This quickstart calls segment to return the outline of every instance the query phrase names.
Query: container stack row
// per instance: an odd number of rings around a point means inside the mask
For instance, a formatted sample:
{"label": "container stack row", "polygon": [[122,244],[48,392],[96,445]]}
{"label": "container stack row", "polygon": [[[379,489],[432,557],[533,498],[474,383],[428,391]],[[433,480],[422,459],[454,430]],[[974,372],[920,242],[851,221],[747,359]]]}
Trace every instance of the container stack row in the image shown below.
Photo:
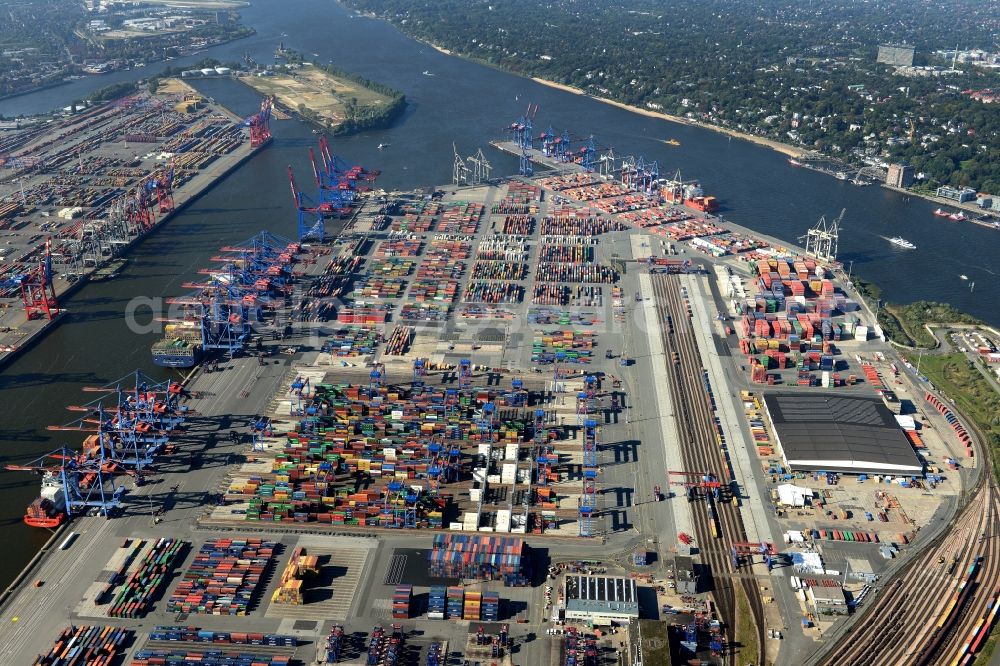
{"label": "container stack row", "polygon": [[492,592],[484,592],[482,595],[481,620],[485,622],[495,622],[499,620],[499,612],[500,598],[498,593]]}
{"label": "container stack row", "polygon": [[275,543],[256,538],[243,540],[221,538],[204,543],[189,569],[183,574],[183,578],[170,598],[166,609],[171,612],[198,613],[220,615],[246,615],[255,592],[274,555]]}
{"label": "container stack row", "polygon": [[439,233],[471,235],[477,233],[480,221],[484,211],[484,204],[473,202],[455,202],[448,205],[443,212],[436,228]]}
{"label": "container stack row", "polygon": [[124,646],[130,632],[123,628],[106,626],[90,626],[83,625],[68,627],[62,631],[50,650],[43,655],[38,655],[32,666],[109,666],[117,663],[119,657],[124,651]]}
{"label": "container stack row", "polygon": [[591,363],[593,350],[597,340],[597,335],[589,331],[575,332],[570,329],[535,332],[532,343],[531,362],[535,364],[565,363],[586,364]]}
{"label": "container stack row", "polygon": [[379,332],[375,328],[356,326],[339,329],[323,344],[322,351],[333,354],[339,357],[353,357],[371,354],[375,352],[381,339]]}
{"label": "container stack row", "polygon": [[464,596],[465,592],[463,587],[459,586],[449,586],[447,589],[447,619],[461,619],[464,608]]}
{"label": "container stack row", "polygon": [[940,401],[937,397],[930,393],[925,394],[925,400],[933,406],[946,420],[954,431],[965,448],[966,454],[969,458],[974,456],[974,451],[971,438],[968,433],[953,412]]}
{"label": "container stack row", "polygon": [[466,621],[478,621],[481,619],[482,593],[478,592],[470,591],[465,594],[463,609],[462,619]]}
{"label": "container stack row", "polygon": [[299,644],[295,636],[278,634],[247,632],[221,632],[202,630],[197,627],[185,626],[157,625],[150,634],[149,641],[158,641],[204,643],[209,643],[215,645],[242,645],[284,647],[294,647]]}
{"label": "container stack row", "polygon": [[145,615],[154,596],[159,592],[185,545],[182,541],[170,538],[164,538],[158,540],[146,554],[137,568],[114,596],[108,611],[108,617],[127,618],[136,618]]}
{"label": "container stack row", "polygon": [[432,586],[429,593],[428,608],[428,618],[433,619],[445,619],[447,590],[446,586]]}
{"label": "container stack row", "polygon": [[96,604],[106,603],[113,596],[115,588],[125,580],[128,572],[136,558],[142,551],[146,545],[146,541],[139,539],[125,538],[120,547],[122,551],[119,565],[109,578],[106,586],[97,593],[95,600]]}
{"label": "container stack row", "polygon": [[389,312],[391,308],[388,304],[382,303],[368,303],[364,304],[356,303],[349,307],[339,308],[337,312],[337,322],[340,324],[352,324],[368,326],[379,325],[385,324]]}
{"label": "container stack row", "polygon": [[392,619],[409,619],[411,615],[411,610],[413,590],[413,586],[406,584],[396,585],[393,595],[392,602]]}
{"label": "container stack row", "polygon": [[846,530],[822,529],[813,529],[810,534],[814,540],[828,540],[871,543],[880,543],[878,533]]}
{"label": "container stack row", "polygon": [[521,585],[529,574],[528,559],[528,547],[522,539],[505,537],[470,535],[448,533],[435,535],[431,550],[428,555],[430,575],[437,577],[456,578],[482,580],[501,579],[508,585]]}
{"label": "container stack row", "polygon": [[131,666],[159,666],[163,665],[176,666],[288,666],[291,662],[291,657],[286,655],[271,655],[248,652],[226,652],[216,651],[201,653],[179,649],[146,649],[138,651],[131,660]]}

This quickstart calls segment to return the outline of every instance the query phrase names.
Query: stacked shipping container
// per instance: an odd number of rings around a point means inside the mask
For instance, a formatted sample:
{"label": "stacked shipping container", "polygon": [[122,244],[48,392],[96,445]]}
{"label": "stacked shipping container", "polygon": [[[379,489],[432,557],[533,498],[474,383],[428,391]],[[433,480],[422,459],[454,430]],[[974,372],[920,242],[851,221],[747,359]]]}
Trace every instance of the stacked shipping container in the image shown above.
{"label": "stacked shipping container", "polygon": [[128,579],[114,597],[108,612],[108,617],[127,618],[135,618],[143,616],[146,612],[152,599],[162,587],[185,543],[175,539],[158,539],[146,554],[136,570]]}
{"label": "stacked shipping container", "polygon": [[220,615],[246,615],[254,593],[266,569],[273,557],[275,544],[257,538],[242,540],[221,538],[204,543],[169,600],[167,608],[169,612],[201,613]]}
{"label": "stacked shipping container", "polygon": [[62,631],[51,649],[45,655],[40,655],[32,662],[34,666],[109,666],[117,662],[118,657],[124,652],[124,645],[130,632],[123,628],[102,626],[83,626],[70,626]]}
{"label": "stacked shipping container", "polygon": [[446,607],[446,602],[447,588],[444,586],[432,586],[429,593],[428,610],[428,618],[433,619],[445,619]]}
{"label": "stacked shipping container", "polygon": [[402,585],[397,585],[394,591],[392,601],[392,619],[410,619],[413,589],[412,585]]}
{"label": "stacked shipping container", "polygon": [[[472,390],[422,390],[390,386],[378,389],[376,400],[370,400],[368,387],[317,385],[304,412],[307,416],[286,437],[285,447],[275,456],[271,472],[233,481],[225,497],[228,501],[249,501],[245,519],[252,521],[322,522],[349,525],[404,526],[397,513],[413,509],[416,527],[440,528],[443,524],[443,510],[449,506],[448,496],[440,494],[440,484],[460,480],[470,458],[487,433],[477,422],[476,411],[481,404],[499,399],[500,392]],[[493,435],[498,444],[518,444],[523,440],[524,424],[519,422],[502,423]],[[355,491],[358,474],[385,483],[385,487]],[[431,484],[432,470],[436,470],[437,484]],[[402,484],[396,492],[388,487],[392,483]]]}
{"label": "stacked shipping container", "polygon": [[505,537],[452,534],[435,534],[431,550],[428,555],[430,576],[441,577],[485,580],[502,578],[507,585],[526,585],[530,570],[528,563],[528,548],[522,539]]}

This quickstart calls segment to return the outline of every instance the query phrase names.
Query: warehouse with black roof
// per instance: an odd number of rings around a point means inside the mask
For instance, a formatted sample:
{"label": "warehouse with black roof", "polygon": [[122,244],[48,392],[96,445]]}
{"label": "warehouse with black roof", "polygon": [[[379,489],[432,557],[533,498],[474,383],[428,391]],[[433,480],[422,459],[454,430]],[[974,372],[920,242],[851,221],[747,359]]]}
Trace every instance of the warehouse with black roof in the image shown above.
{"label": "warehouse with black roof", "polygon": [[878,399],[837,395],[768,393],[764,395],[764,407],[774,432],[776,441],[787,466],[794,471],[823,471],[853,474],[870,474],[912,476],[923,474],[923,465],[889,409]]}

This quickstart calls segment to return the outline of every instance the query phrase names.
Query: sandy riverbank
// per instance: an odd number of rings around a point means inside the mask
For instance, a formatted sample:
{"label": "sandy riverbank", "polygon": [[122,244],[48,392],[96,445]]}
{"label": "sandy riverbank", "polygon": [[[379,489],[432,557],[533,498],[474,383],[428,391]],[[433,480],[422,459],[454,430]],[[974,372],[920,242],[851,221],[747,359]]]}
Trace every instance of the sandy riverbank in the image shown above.
{"label": "sandy riverbank", "polygon": [[[581,89],[537,77],[530,77],[534,82],[550,87],[581,96],[589,96],[596,100],[637,114],[710,130],[766,147],[791,157],[797,157],[808,151],[800,147],[726,128],[691,120],[683,117],[625,104],[608,98],[590,95]],[[464,58],[462,55],[429,41],[413,38],[445,55]]]}
{"label": "sandy riverbank", "polygon": [[[764,146],[788,156],[798,156],[805,152],[804,149],[769,139],[706,123],[697,122],[683,117],[628,105],[608,98],[590,95],[583,90],[537,77],[531,77],[534,82],[574,94],[589,96],[596,100],[628,111],[646,116],[706,129],[751,142],[758,145]],[[439,51],[446,52],[446,51],[435,46]]]}

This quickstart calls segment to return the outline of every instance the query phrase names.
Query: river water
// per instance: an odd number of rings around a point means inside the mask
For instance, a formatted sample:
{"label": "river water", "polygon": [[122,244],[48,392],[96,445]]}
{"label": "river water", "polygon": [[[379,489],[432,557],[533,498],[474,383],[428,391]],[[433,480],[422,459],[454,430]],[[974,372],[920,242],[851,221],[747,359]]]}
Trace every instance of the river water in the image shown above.
{"label": "river water", "polygon": [[[1000,324],[1000,287],[994,278],[1000,232],[933,217],[934,204],[875,187],[859,188],[818,173],[792,167],[776,152],[706,130],[653,119],[445,55],[402,35],[385,22],[355,17],[329,0],[288,0],[282,3],[264,2],[242,11],[244,21],[258,29],[255,36],[170,63],[183,66],[207,56],[228,62],[248,52],[259,62],[269,62],[279,40],[322,63],[328,62],[404,91],[410,103],[406,115],[391,128],[332,140],[333,150],[348,161],[383,170],[379,184],[388,188],[411,188],[450,181],[454,142],[464,157],[482,146],[499,175],[516,171],[516,160],[489,148],[488,141],[524,110],[529,100],[539,106],[535,127],[594,137],[598,146],[613,146],[618,156],[633,154],[658,162],[664,177],[681,167],[685,178],[698,178],[708,192],[720,198],[726,219],[793,242],[824,214],[830,220],[846,207],[840,256],[859,275],[880,285],[888,299],[901,302],[925,299],[944,301],[995,324]],[[291,237],[295,229],[284,166],[292,164],[304,185],[311,179],[306,151],[317,138],[306,125],[291,121],[273,121],[274,143],[132,251],[130,265],[118,281],[86,286],[66,304],[71,312],[54,332],[0,374],[0,464],[23,462],[66,443],[78,446],[80,434],[46,432],[46,426],[68,422],[74,415],[64,407],[84,402],[83,386],[108,383],[138,368],[158,378],[169,376],[150,362],[148,348],[156,335],[129,333],[121,314],[132,298],[178,295],[219,246],[243,240],[263,228]],[[0,582],[6,584],[48,537],[47,532],[26,527],[21,521],[24,506],[37,495],[37,480],[26,473],[0,474],[0,527],[7,531]],[[138,70],[82,80],[0,102],[0,114],[36,113],[62,107],[106,84],[160,72],[162,63]],[[250,115],[260,101],[253,92],[232,80],[214,79],[197,82],[199,89],[243,115]],[[898,250],[883,239],[900,234],[918,246],[914,251]],[[678,148],[661,143],[667,137],[679,140]],[[972,293],[960,273],[978,284]]]}

